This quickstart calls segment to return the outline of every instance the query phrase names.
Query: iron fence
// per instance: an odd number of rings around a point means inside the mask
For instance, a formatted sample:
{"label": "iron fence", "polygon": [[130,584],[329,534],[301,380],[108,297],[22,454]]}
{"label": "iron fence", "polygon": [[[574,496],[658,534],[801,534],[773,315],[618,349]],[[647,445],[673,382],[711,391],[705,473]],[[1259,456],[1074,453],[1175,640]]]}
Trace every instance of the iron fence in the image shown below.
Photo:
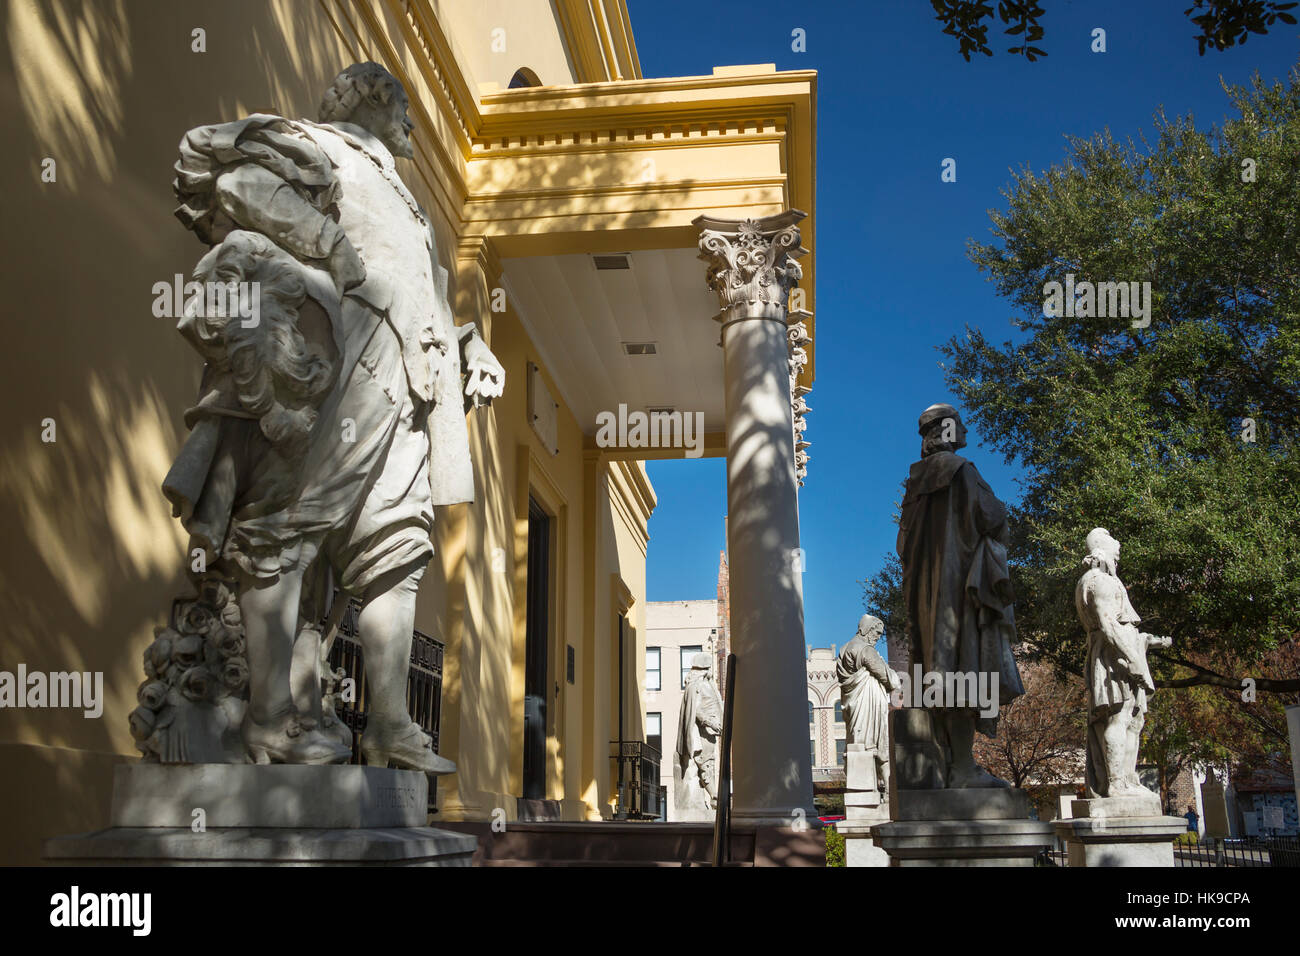
{"label": "iron fence", "polygon": [[[369,691],[366,685],[363,649],[358,637],[357,618],[361,605],[356,598],[350,600],[341,620],[330,653],[328,666],[341,679],[350,678],[355,689],[355,700],[345,702],[336,693],[335,700],[337,715],[353,732],[352,764],[361,764],[360,743],[365,730]],[[407,685],[407,705],[412,718],[432,739],[434,752],[438,753],[444,654],[444,644],[414,629]],[[436,777],[429,780],[429,811],[434,812],[436,808]]]}
{"label": "iron fence", "polygon": [[658,749],[644,741],[630,740],[626,741],[611,741],[611,759],[615,761],[618,796],[616,818],[632,820],[652,820],[664,818],[666,810],[666,787],[659,784],[661,755]]}
{"label": "iron fence", "polygon": [[[1240,840],[1207,840],[1200,842],[1177,842],[1174,847],[1174,866],[1179,867],[1300,867],[1300,837],[1275,837]],[[1068,866],[1067,853],[1060,848],[1042,851],[1035,859],[1036,866]]]}
{"label": "iron fence", "polygon": [[1176,866],[1197,867],[1300,867],[1300,837],[1275,837],[1240,840],[1207,840],[1202,842],[1178,843],[1174,848]]}

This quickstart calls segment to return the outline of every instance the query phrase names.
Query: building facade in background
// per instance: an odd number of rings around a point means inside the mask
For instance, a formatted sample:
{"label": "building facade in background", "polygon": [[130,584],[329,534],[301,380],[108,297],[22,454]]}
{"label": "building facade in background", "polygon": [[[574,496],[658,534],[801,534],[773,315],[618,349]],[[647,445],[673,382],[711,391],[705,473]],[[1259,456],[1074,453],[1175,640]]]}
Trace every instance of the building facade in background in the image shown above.
{"label": "building facade in background", "polygon": [[[673,776],[679,717],[683,691],[694,656],[703,652],[716,662],[719,644],[718,601],[710,599],[648,603],[645,608],[645,725],[647,742],[658,748],[661,755],[661,785],[667,788],[666,820],[675,821]],[[712,677],[717,680],[716,664]]]}
{"label": "building facade in background", "polygon": [[822,782],[837,775],[843,777],[847,742],[847,729],[843,716],[837,672],[837,647],[832,645],[828,648],[808,648],[806,662],[808,693],[809,742],[815,781]]}

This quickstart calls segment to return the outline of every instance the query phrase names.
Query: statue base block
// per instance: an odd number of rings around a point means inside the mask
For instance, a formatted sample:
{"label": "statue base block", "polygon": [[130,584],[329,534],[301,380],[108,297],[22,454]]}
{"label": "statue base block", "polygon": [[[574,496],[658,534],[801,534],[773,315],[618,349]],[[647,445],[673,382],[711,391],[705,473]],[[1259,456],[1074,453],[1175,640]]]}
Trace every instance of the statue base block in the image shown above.
{"label": "statue base block", "polygon": [[885,817],[874,821],[849,819],[834,823],[835,830],[845,839],[845,867],[886,867],[890,865],[890,857],[875,841],[873,835],[876,828],[889,822]]}
{"label": "statue base block", "polygon": [[1036,855],[1054,844],[1051,824],[1029,820],[1027,796],[1023,790],[996,788],[929,790],[895,790],[891,795],[896,821],[874,828],[874,842],[890,856],[892,866],[1032,866]]}
{"label": "statue base block", "polygon": [[115,769],[111,822],[112,827],[192,827],[196,810],[202,810],[206,828],[293,827],[305,829],[423,827],[428,821],[428,779],[422,772],[355,765],[270,765],[137,763],[120,765]]}
{"label": "statue base block", "polygon": [[53,838],[45,843],[44,859],[56,865],[157,866],[199,865],[252,866],[380,865],[385,866],[470,866],[478,842],[475,836],[427,827],[306,829],[282,828],[219,828],[196,834],[188,828],[112,828],[85,834]]}
{"label": "statue base block", "polygon": [[1129,798],[1108,798],[1104,800],[1075,800],[1072,807],[1077,816],[1081,810],[1102,811],[1055,822],[1056,832],[1066,845],[1068,867],[1174,867],[1173,841],[1188,829],[1184,818],[1155,815],[1126,817],[1114,814],[1115,805],[1099,807],[1095,806]]}
{"label": "statue base block", "polygon": [[1028,820],[966,820],[962,821],[932,821],[894,822],[875,829],[875,841],[889,854],[892,866],[1033,866],[1036,855],[1054,844],[1051,824]]}
{"label": "statue base block", "polygon": [[891,790],[891,817],[898,821],[951,820],[1025,820],[1029,818],[1027,793],[1023,790],[1002,788],[971,788],[959,789]]}
{"label": "statue base block", "polygon": [[57,837],[45,842],[44,857],[55,864],[96,865],[469,865],[478,843],[474,836],[427,827],[428,779],[420,772],[350,765],[172,765],[141,763],[116,768],[110,828],[85,834]]}
{"label": "statue base block", "polygon": [[1163,816],[1158,796],[1153,793],[1074,800],[1071,805],[1073,817],[1099,819],[1142,817],[1159,817]]}

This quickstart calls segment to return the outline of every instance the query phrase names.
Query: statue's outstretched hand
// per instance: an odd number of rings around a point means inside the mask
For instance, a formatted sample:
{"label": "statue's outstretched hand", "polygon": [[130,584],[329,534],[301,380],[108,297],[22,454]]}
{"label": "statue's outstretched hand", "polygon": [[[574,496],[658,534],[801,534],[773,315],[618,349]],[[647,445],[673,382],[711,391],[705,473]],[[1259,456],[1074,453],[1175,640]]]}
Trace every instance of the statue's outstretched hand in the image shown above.
{"label": "statue's outstretched hand", "polygon": [[473,334],[464,341],[464,365],[466,378],[465,393],[468,406],[476,406],[490,403],[492,399],[501,396],[504,390],[504,369],[482,340]]}

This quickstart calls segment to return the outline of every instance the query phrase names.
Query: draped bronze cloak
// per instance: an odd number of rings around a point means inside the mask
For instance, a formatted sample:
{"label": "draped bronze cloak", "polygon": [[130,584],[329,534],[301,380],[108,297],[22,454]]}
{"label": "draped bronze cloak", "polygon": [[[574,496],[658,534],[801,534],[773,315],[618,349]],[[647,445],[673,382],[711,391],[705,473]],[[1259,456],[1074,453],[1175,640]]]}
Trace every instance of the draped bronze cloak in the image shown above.
{"label": "draped bronze cloak", "polygon": [[[1015,632],[1012,590],[1006,552],[1008,533],[1006,510],[970,461],[948,451],[935,452],[910,466],[896,546],[903,568],[903,593],[913,665],[919,662],[926,671],[997,674],[999,702],[1003,706],[1024,692],[1012,651]],[[977,719],[977,729],[990,737],[996,734],[996,717]]]}

